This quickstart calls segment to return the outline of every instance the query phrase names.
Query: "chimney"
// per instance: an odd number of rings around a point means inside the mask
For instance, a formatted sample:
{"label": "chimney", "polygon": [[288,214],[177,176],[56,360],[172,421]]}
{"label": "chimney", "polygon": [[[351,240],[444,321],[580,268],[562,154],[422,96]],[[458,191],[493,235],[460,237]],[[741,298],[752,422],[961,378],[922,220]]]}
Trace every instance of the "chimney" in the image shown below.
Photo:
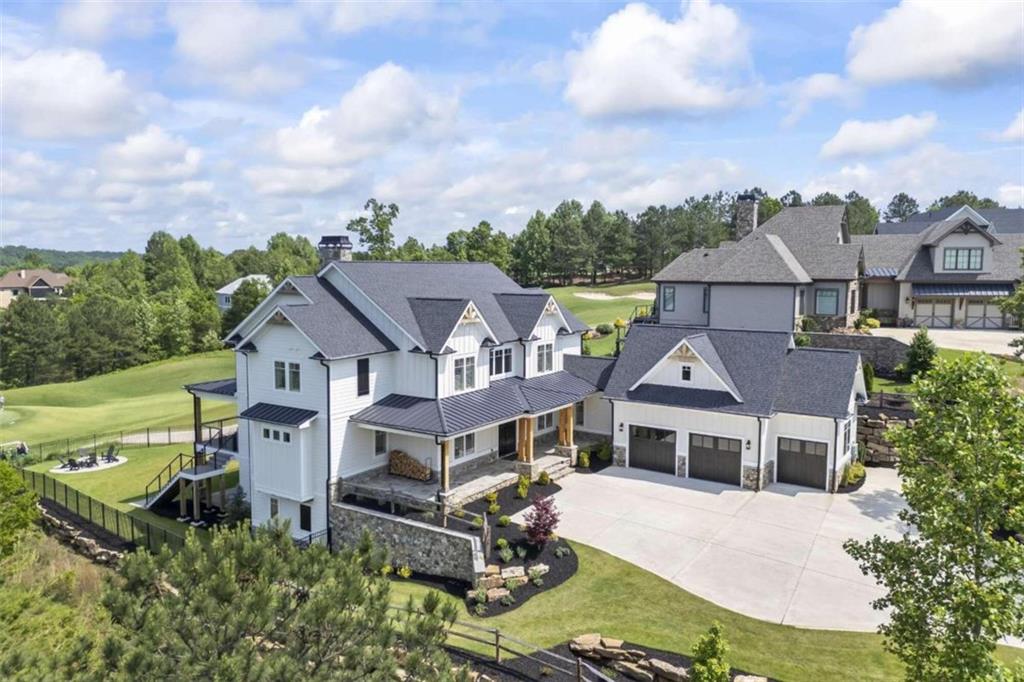
{"label": "chimney", "polygon": [[348,237],[344,235],[323,235],[317,247],[320,259],[320,266],[323,267],[329,262],[334,261],[351,261],[352,245]]}
{"label": "chimney", "polygon": [[738,240],[742,239],[754,231],[758,225],[758,201],[755,195],[751,194],[742,194],[737,197],[736,204],[734,225],[735,223],[734,238]]}
{"label": "chimney", "polygon": [[26,271],[23,269],[22,268],[19,272],[19,278],[21,279],[25,279],[26,277]]}

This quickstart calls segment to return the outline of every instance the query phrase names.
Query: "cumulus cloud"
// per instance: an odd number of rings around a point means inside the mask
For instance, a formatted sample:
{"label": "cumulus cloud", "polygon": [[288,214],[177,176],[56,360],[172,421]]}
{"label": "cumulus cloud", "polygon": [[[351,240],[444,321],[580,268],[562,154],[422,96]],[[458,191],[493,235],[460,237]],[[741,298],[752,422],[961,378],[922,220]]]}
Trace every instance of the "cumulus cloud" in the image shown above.
{"label": "cumulus cloud", "polygon": [[341,99],[334,108],[314,107],[305,112],[298,124],[277,130],[274,140],[275,151],[280,160],[292,165],[311,166],[330,166],[351,163],[370,157],[392,144],[415,137],[429,137],[445,131],[453,122],[458,106],[458,98],[440,95],[429,90],[412,74],[403,68],[389,62],[364,75]]}
{"label": "cumulus cloud", "polygon": [[1005,183],[999,187],[997,196],[1000,203],[1010,208],[1020,207],[1024,206],[1024,184]]}
{"label": "cumulus cloud", "polygon": [[175,4],[168,9],[167,19],[176,32],[175,50],[185,62],[190,75],[198,80],[220,83],[236,93],[249,95],[293,87],[301,82],[302,75],[295,63],[287,63],[274,55],[275,48],[300,41],[304,36],[300,14],[292,7],[270,7],[233,0],[225,0],[220,2],[206,3]]}
{"label": "cumulus cloud", "polygon": [[750,63],[747,31],[734,11],[723,5],[713,5],[707,0],[692,0],[683,15],[675,21],[666,21],[647,5],[633,3],[609,16],[595,32],[586,38],[580,50],[571,52],[567,55],[568,82],[563,95],[584,116],[606,116],[676,112],[700,114],[739,106],[746,93],[741,73]]}
{"label": "cumulus cloud", "polygon": [[65,34],[92,43],[102,42],[117,34],[139,39],[148,34],[153,29],[152,5],[145,3],[118,2],[105,0],[78,0],[63,4],[57,15],[58,29]]}
{"label": "cumulus cloud", "polygon": [[856,27],[848,45],[847,70],[853,79],[870,84],[884,84],[909,80],[923,80],[951,84],[965,84],[980,80],[996,72],[1019,66],[1024,40],[1024,3],[1001,0],[974,0],[970,2],[936,2],[932,0],[904,0],[899,5],[888,10],[876,22]]}
{"label": "cumulus cloud", "polygon": [[933,113],[924,113],[917,116],[908,114],[894,119],[873,121],[850,120],[843,123],[835,135],[821,147],[821,157],[830,158],[848,156],[868,156],[888,153],[905,149],[925,139],[934,129],[937,123],[937,116]]}
{"label": "cumulus cloud", "polygon": [[827,100],[839,100],[848,106],[853,104],[859,99],[860,93],[859,88],[848,80],[839,75],[831,73],[817,73],[810,76],[796,80],[787,86],[788,93],[784,103],[790,111],[783,120],[783,125],[788,127],[795,124],[808,113],[815,102]]}
{"label": "cumulus cloud", "polygon": [[354,33],[371,28],[405,22],[418,22],[430,18],[435,8],[435,3],[427,0],[415,2],[352,2],[346,1],[336,2],[332,7],[328,24],[331,30],[342,33]]}
{"label": "cumulus cloud", "polygon": [[134,183],[155,183],[168,182],[190,178],[198,172],[202,154],[199,148],[190,146],[182,137],[172,136],[158,126],[150,124],[144,131],[128,136],[123,142],[103,148],[100,157],[100,166],[106,178],[119,182]]}
{"label": "cumulus cloud", "polygon": [[1024,142],[1024,109],[1021,109],[1008,127],[995,137],[999,140],[1009,142]]}
{"label": "cumulus cloud", "polygon": [[319,167],[298,168],[282,166],[255,166],[245,170],[244,175],[246,179],[258,193],[267,195],[288,196],[315,196],[342,189],[352,180],[355,174],[351,169]]}
{"label": "cumulus cloud", "polygon": [[122,131],[137,121],[139,113],[134,96],[123,71],[109,69],[100,55],[90,51],[75,49],[47,49],[33,52],[23,57],[8,54],[0,55],[0,87],[3,91],[2,103],[3,111],[16,130],[30,138],[78,138],[102,135]]}

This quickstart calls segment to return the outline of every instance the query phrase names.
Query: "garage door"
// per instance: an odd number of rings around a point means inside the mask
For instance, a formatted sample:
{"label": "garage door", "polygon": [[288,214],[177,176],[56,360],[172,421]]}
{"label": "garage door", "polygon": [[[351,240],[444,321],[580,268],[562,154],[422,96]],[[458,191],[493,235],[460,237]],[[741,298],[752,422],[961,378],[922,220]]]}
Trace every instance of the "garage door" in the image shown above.
{"label": "garage door", "polygon": [[953,301],[946,299],[924,299],[916,301],[915,314],[915,323],[918,327],[922,325],[931,328],[950,328],[952,324]]}
{"label": "garage door", "polygon": [[966,314],[965,325],[967,328],[990,329],[997,329],[1005,326],[1002,312],[998,306],[990,301],[982,300],[969,300],[966,305]]}
{"label": "garage door", "polygon": [[629,444],[629,466],[671,474],[675,474],[676,450],[676,432],[672,431],[638,426],[631,426]]}
{"label": "garage door", "polygon": [[827,488],[827,444],[819,442],[801,440],[779,437],[778,442],[778,464],[777,481],[783,483],[789,483],[821,489]]}
{"label": "garage door", "polygon": [[738,485],[741,483],[741,440],[699,434],[691,434],[689,445],[689,477]]}

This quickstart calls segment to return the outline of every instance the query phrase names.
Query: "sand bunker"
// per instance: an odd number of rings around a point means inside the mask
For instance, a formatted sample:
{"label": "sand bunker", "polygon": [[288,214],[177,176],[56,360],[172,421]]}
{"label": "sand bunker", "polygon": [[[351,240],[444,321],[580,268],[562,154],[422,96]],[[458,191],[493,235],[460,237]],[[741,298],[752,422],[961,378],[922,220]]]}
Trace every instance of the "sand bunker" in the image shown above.
{"label": "sand bunker", "polygon": [[574,296],[588,300],[603,301],[609,301],[623,299],[632,299],[644,301],[655,301],[655,294],[651,292],[641,292],[619,296],[614,296],[600,292],[576,292]]}

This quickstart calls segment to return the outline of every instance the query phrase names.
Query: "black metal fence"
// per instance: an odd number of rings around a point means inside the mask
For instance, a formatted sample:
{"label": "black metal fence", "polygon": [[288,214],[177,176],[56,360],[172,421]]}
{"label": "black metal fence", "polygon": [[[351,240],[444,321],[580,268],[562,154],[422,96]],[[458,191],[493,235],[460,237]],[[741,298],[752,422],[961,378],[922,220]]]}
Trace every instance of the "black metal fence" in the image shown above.
{"label": "black metal fence", "polygon": [[27,486],[42,498],[51,501],[82,519],[138,547],[144,547],[155,553],[165,546],[169,546],[175,552],[184,546],[185,539],[184,535],[153,524],[112,507],[44,473],[22,469],[18,470]]}

